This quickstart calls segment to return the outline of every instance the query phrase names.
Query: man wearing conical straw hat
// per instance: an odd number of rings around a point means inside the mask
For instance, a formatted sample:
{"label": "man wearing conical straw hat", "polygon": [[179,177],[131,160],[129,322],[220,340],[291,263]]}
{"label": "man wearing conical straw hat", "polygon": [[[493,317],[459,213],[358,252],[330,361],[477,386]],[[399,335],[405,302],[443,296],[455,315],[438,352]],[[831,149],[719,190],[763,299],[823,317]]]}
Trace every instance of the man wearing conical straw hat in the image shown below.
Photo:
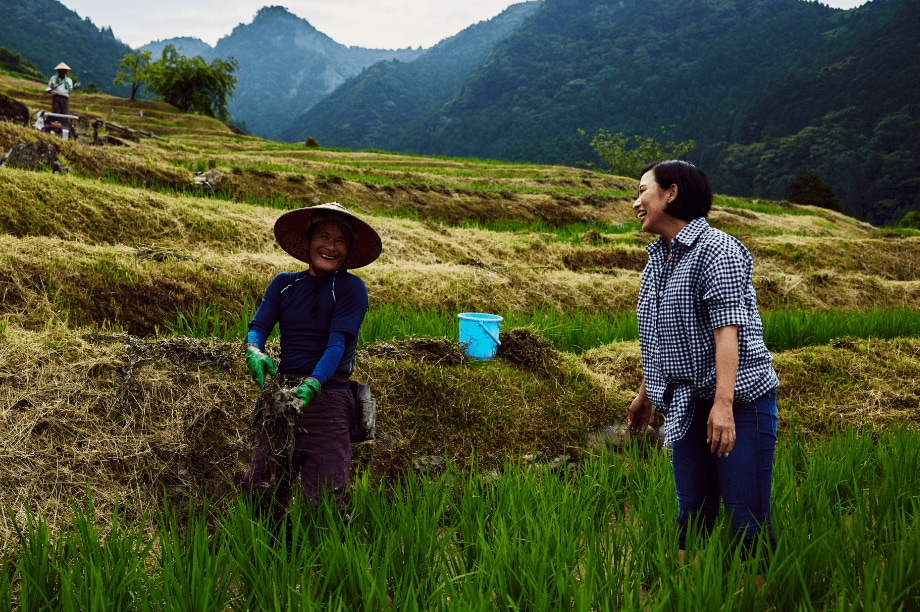
{"label": "man wearing conical straw hat", "polygon": [[52,94],[52,113],[65,115],[69,114],[69,95],[74,88],[74,84],[72,80],[68,75],[71,69],[67,64],[61,62],[55,67],[56,75],[51,77],[45,91]]}
{"label": "man wearing conical straw hat", "polygon": [[[246,363],[256,384],[263,388],[268,374],[274,376],[273,386],[278,384],[293,404],[294,411],[257,411],[257,429],[263,432],[243,482],[243,490],[266,516],[280,524],[290,499],[292,482],[298,474],[305,498],[315,506],[324,491],[334,495],[346,519],[352,445],[349,430],[355,403],[351,380],[360,328],[369,306],[365,282],[348,271],[371,264],[380,254],[383,246],[375,229],[336,202],[286,212],[275,222],[274,233],[279,245],[293,257],[308,264],[306,271],[280,273],[270,281],[260,305],[248,326]],[[265,352],[265,342],[277,323],[280,333],[280,360],[277,366]]]}

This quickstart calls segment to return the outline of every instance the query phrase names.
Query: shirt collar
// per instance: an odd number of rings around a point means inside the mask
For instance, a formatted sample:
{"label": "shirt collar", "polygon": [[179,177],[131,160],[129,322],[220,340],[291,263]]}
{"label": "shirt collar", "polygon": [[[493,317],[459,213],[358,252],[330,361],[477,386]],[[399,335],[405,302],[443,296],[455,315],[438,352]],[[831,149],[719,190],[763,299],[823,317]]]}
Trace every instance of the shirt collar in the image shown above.
{"label": "shirt collar", "polygon": [[[694,219],[681,229],[672,242],[672,248],[676,250],[689,250],[693,245],[710,227],[705,217],[699,217]],[[650,257],[658,256],[663,258],[666,251],[665,239],[661,237],[646,247]]]}
{"label": "shirt collar", "polygon": [[675,237],[674,241],[689,249],[701,235],[707,231],[710,227],[705,217],[698,217],[689,222]]}

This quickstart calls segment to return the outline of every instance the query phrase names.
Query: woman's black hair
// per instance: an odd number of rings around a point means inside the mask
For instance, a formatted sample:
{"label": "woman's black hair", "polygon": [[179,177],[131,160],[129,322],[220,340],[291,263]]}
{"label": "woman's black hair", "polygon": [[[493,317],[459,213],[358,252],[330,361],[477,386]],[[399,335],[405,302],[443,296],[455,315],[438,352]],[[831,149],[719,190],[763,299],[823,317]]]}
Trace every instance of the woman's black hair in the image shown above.
{"label": "woman's black hair", "polygon": [[676,199],[668,205],[666,212],[672,216],[688,222],[699,217],[706,217],[710,211],[713,199],[712,191],[708,178],[704,172],[691,163],[683,160],[668,160],[654,162],[642,170],[640,177],[652,169],[655,180],[662,189],[667,189],[672,185],[677,185],[678,190]]}

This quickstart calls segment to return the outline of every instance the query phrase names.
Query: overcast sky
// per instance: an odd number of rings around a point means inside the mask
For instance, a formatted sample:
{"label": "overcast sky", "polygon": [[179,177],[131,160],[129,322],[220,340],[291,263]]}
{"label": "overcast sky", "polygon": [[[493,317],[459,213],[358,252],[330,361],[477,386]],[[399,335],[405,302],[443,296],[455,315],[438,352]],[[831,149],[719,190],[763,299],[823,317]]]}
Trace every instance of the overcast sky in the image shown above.
{"label": "overcast sky", "polygon": [[[194,0],[61,0],[62,4],[74,11],[82,18],[88,18],[98,27],[111,26],[116,37],[135,49],[153,41],[185,36],[199,38],[212,46],[239,24],[250,24],[260,7],[278,5],[283,6],[293,14],[306,20],[315,28],[340,44],[369,48],[392,49],[411,47],[428,48],[474,24],[494,17],[507,7],[522,0],[224,0],[217,2]],[[824,4],[840,8],[850,8],[864,4],[867,0],[823,0]]]}

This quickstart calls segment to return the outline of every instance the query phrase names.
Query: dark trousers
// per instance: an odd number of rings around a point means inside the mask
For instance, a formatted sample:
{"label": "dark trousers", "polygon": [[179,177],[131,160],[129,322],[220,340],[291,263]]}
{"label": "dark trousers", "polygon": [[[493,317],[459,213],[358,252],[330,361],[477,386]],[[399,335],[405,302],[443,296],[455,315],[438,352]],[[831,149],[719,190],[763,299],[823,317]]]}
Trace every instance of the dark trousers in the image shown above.
{"label": "dark trousers", "polygon": [[301,489],[305,499],[315,507],[324,493],[333,495],[343,515],[347,510],[351,470],[352,446],[349,431],[350,416],[354,408],[354,397],[350,389],[323,389],[320,395],[307,406],[295,419],[293,453],[289,455],[287,441],[289,426],[283,418],[265,426],[268,435],[262,436],[256,449],[242,483],[243,492],[251,497],[265,515],[277,521],[283,518],[290,500],[292,483],[299,475]]}
{"label": "dark trousers", "polygon": [[672,453],[673,472],[678,501],[679,549],[685,550],[688,525],[693,521],[699,521],[704,533],[708,533],[714,525],[721,501],[730,517],[732,530],[744,544],[743,554],[749,555],[760,530],[766,530],[771,547],[775,547],[771,516],[771,497],[772,477],[777,431],[776,390],[771,390],[752,402],[735,405],[733,409],[736,431],[736,443],[729,455],[721,458],[710,452],[706,438],[707,422],[713,401],[694,400],[694,411],[690,427],[685,436],[673,444]]}
{"label": "dark trousers", "polygon": [[53,93],[52,98],[52,113],[57,114],[69,114],[69,96],[54,95]]}

